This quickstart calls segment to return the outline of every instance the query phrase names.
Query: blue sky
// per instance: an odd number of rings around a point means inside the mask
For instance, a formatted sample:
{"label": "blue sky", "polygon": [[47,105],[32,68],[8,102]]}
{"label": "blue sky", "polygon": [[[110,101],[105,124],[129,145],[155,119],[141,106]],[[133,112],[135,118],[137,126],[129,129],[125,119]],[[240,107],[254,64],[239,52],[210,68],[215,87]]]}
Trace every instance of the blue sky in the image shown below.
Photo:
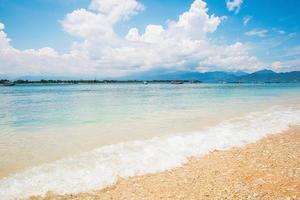
{"label": "blue sky", "polygon": [[[191,70],[207,70],[212,71],[221,69],[230,71],[239,69],[251,71],[251,66],[238,67],[240,66],[228,67],[229,63],[223,64],[226,59],[220,60],[227,55],[218,55],[219,62],[210,62],[213,58],[204,59],[204,55],[193,56],[189,61],[187,55],[177,52],[172,53],[172,57],[179,56],[184,57],[183,61],[174,58],[174,64],[169,56],[162,57],[158,62],[133,62],[121,69],[126,59],[121,59],[117,62],[115,58],[107,58],[106,55],[95,53],[97,48],[114,48],[114,55],[117,46],[111,42],[102,42],[113,38],[101,38],[101,34],[106,34],[113,26],[113,34],[122,39],[122,47],[133,47],[124,40],[130,28],[137,28],[141,36],[144,32],[146,27],[151,24],[159,25],[168,31],[168,21],[177,21],[181,14],[188,11],[194,2],[193,0],[143,0],[139,1],[129,0],[133,7],[128,11],[131,17],[124,17],[122,13],[107,29],[100,31],[94,27],[102,27],[101,18],[88,30],[98,32],[94,35],[89,33],[82,34],[73,30],[71,26],[75,27],[73,23],[68,27],[67,16],[80,8],[92,14],[103,14],[103,10],[90,9],[93,2],[103,6],[107,4],[108,0],[32,0],[28,1],[20,0],[0,0],[0,21],[5,27],[2,31],[6,35],[4,40],[10,38],[9,47],[22,52],[31,49],[35,52],[46,47],[55,51],[56,59],[60,56],[67,54],[74,50],[74,44],[93,43],[95,47],[90,44],[81,55],[89,54],[85,61],[79,62],[83,65],[78,67],[74,70],[53,70],[53,74],[65,74],[74,73],[81,74],[81,68],[84,74],[93,73],[107,75],[119,75],[161,68],[173,69],[170,65],[175,65],[174,69],[182,70],[187,66],[196,66]],[[207,16],[211,17],[213,15],[220,18],[221,22],[215,25],[214,30],[204,32],[205,37],[189,38],[191,37],[179,38],[185,41],[188,39],[192,41],[205,41],[204,46],[213,46],[215,52],[218,44],[221,48],[230,48],[230,45],[242,43],[244,53],[241,57],[250,56],[258,60],[253,70],[261,68],[273,68],[279,71],[299,70],[300,42],[300,0],[235,0],[230,2],[240,6],[230,9],[226,0],[206,0]],[[5,59],[6,67],[0,66],[0,74],[26,74],[26,70],[21,67],[12,68],[17,64]],[[47,64],[50,69],[59,62],[60,68],[70,68],[72,61],[57,61],[51,64],[47,56]],[[51,73],[51,70],[42,69],[38,66],[32,66],[28,72],[34,71],[38,74]],[[153,47],[151,55],[163,50]],[[72,15],[77,22],[82,23],[81,19]],[[128,59],[134,59],[136,56],[128,55]],[[107,60],[103,61],[104,57],[115,62],[111,63]],[[89,22],[83,22],[82,26],[86,27]],[[239,62],[233,62],[232,65],[239,65]],[[144,8],[139,9],[136,5],[140,5]],[[161,60],[169,60],[167,64]],[[33,55],[32,61],[34,61],[36,55]],[[197,31],[198,26],[192,28]],[[126,50],[121,55],[127,54]],[[39,56],[39,62],[43,62]],[[202,20],[200,15],[198,20]],[[29,61],[24,60],[24,64]],[[231,54],[227,56],[235,56]],[[249,58],[248,60],[255,61]]]}

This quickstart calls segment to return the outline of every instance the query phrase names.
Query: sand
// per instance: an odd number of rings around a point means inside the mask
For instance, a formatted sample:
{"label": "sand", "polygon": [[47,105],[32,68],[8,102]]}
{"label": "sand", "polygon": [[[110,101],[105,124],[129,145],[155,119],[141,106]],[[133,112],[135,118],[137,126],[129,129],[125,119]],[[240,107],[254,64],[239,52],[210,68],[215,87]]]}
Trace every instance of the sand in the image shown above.
{"label": "sand", "polygon": [[31,200],[42,199],[48,200],[57,199],[97,199],[106,200],[110,199],[135,200],[178,199],[279,199],[300,199],[300,127],[294,127],[288,131],[280,134],[272,135],[253,144],[249,144],[242,148],[235,148],[225,151],[214,151],[200,158],[192,157],[184,166],[163,172],[141,176],[132,177],[119,180],[116,184],[100,190],[87,193],[83,193],[71,195],[57,195],[49,193],[44,197],[32,197]]}

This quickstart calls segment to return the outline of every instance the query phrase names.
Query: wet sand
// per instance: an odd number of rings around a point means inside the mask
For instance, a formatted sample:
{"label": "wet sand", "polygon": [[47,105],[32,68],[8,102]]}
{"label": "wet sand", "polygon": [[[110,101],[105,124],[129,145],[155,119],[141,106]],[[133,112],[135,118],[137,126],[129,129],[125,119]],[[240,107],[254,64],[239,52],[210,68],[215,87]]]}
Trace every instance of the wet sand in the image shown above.
{"label": "wet sand", "polygon": [[133,177],[119,180],[116,184],[97,191],[70,195],[57,195],[49,193],[44,197],[32,197],[31,200],[42,199],[48,200],[57,199],[99,199],[103,200],[114,199],[130,200],[177,199],[282,199],[300,199],[300,127],[293,127],[289,131],[264,138],[256,143],[247,145],[242,148],[234,148],[227,151],[214,151],[202,157],[197,158],[192,156],[184,166],[164,172]]}

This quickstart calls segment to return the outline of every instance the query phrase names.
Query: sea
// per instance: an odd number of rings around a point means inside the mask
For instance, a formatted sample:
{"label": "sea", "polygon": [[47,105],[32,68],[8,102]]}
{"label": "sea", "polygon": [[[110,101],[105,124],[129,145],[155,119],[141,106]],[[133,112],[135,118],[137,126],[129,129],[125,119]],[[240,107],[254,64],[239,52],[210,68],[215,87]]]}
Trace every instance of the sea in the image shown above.
{"label": "sea", "polygon": [[272,84],[206,84],[192,83],[178,84],[156,83],[143,84],[137,83],[115,83],[103,84],[52,84],[18,85],[11,87],[0,87],[0,199],[6,200],[27,198],[33,195],[44,195],[50,191],[59,194],[79,193],[103,188],[114,183],[120,178],[158,172],[174,168],[183,165],[190,156],[202,156],[214,150],[223,150],[235,147],[241,147],[249,143],[254,142],[270,134],[279,133],[288,129],[292,126],[300,125],[300,84],[295,83],[291,84],[276,83]]}

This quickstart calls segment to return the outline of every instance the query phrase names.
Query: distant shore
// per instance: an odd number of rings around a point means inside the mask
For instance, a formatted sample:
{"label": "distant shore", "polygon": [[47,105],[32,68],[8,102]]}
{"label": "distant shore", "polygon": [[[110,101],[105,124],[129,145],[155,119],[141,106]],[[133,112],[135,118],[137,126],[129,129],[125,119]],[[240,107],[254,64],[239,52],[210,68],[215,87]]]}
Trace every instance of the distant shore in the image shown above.
{"label": "distant shore", "polygon": [[6,86],[13,85],[19,85],[38,84],[105,84],[124,83],[136,83],[140,84],[157,83],[165,83],[174,84],[193,83],[202,83],[201,81],[197,80],[146,80],[97,80],[41,80],[37,81],[23,80],[10,81],[6,79],[2,79],[4,80],[0,80],[0,86],[2,85]]}
{"label": "distant shore", "polygon": [[284,133],[273,135],[263,139],[256,143],[247,145],[243,148],[236,148],[226,151],[215,151],[201,158],[191,157],[188,163],[181,167],[169,171],[124,179],[119,180],[116,184],[98,191],[69,195],[57,195],[49,193],[44,197],[32,197],[31,200],[42,199],[102,199],[188,199],[221,199],[225,198],[230,199],[300,199],[300,127],[294,127]]}
{"label": "distant shore", "polygon": [[278,82],[274,81],[274,82],[270,81],[260,82],[228,82],[224,81],[218,82],[203,82],[199,80],[37,80],[39,81],[22,80],[10,81],[6,79],[2,79],[1,81],[0,79],[0,86],[5,86],[26,85],[65,85],[86,84],[146,84],[144,85],[151,84],[187,84],[185,83],[194,84],[204,83],[215,84],[268,84],[295,83],[300,83],[300,82]]}

